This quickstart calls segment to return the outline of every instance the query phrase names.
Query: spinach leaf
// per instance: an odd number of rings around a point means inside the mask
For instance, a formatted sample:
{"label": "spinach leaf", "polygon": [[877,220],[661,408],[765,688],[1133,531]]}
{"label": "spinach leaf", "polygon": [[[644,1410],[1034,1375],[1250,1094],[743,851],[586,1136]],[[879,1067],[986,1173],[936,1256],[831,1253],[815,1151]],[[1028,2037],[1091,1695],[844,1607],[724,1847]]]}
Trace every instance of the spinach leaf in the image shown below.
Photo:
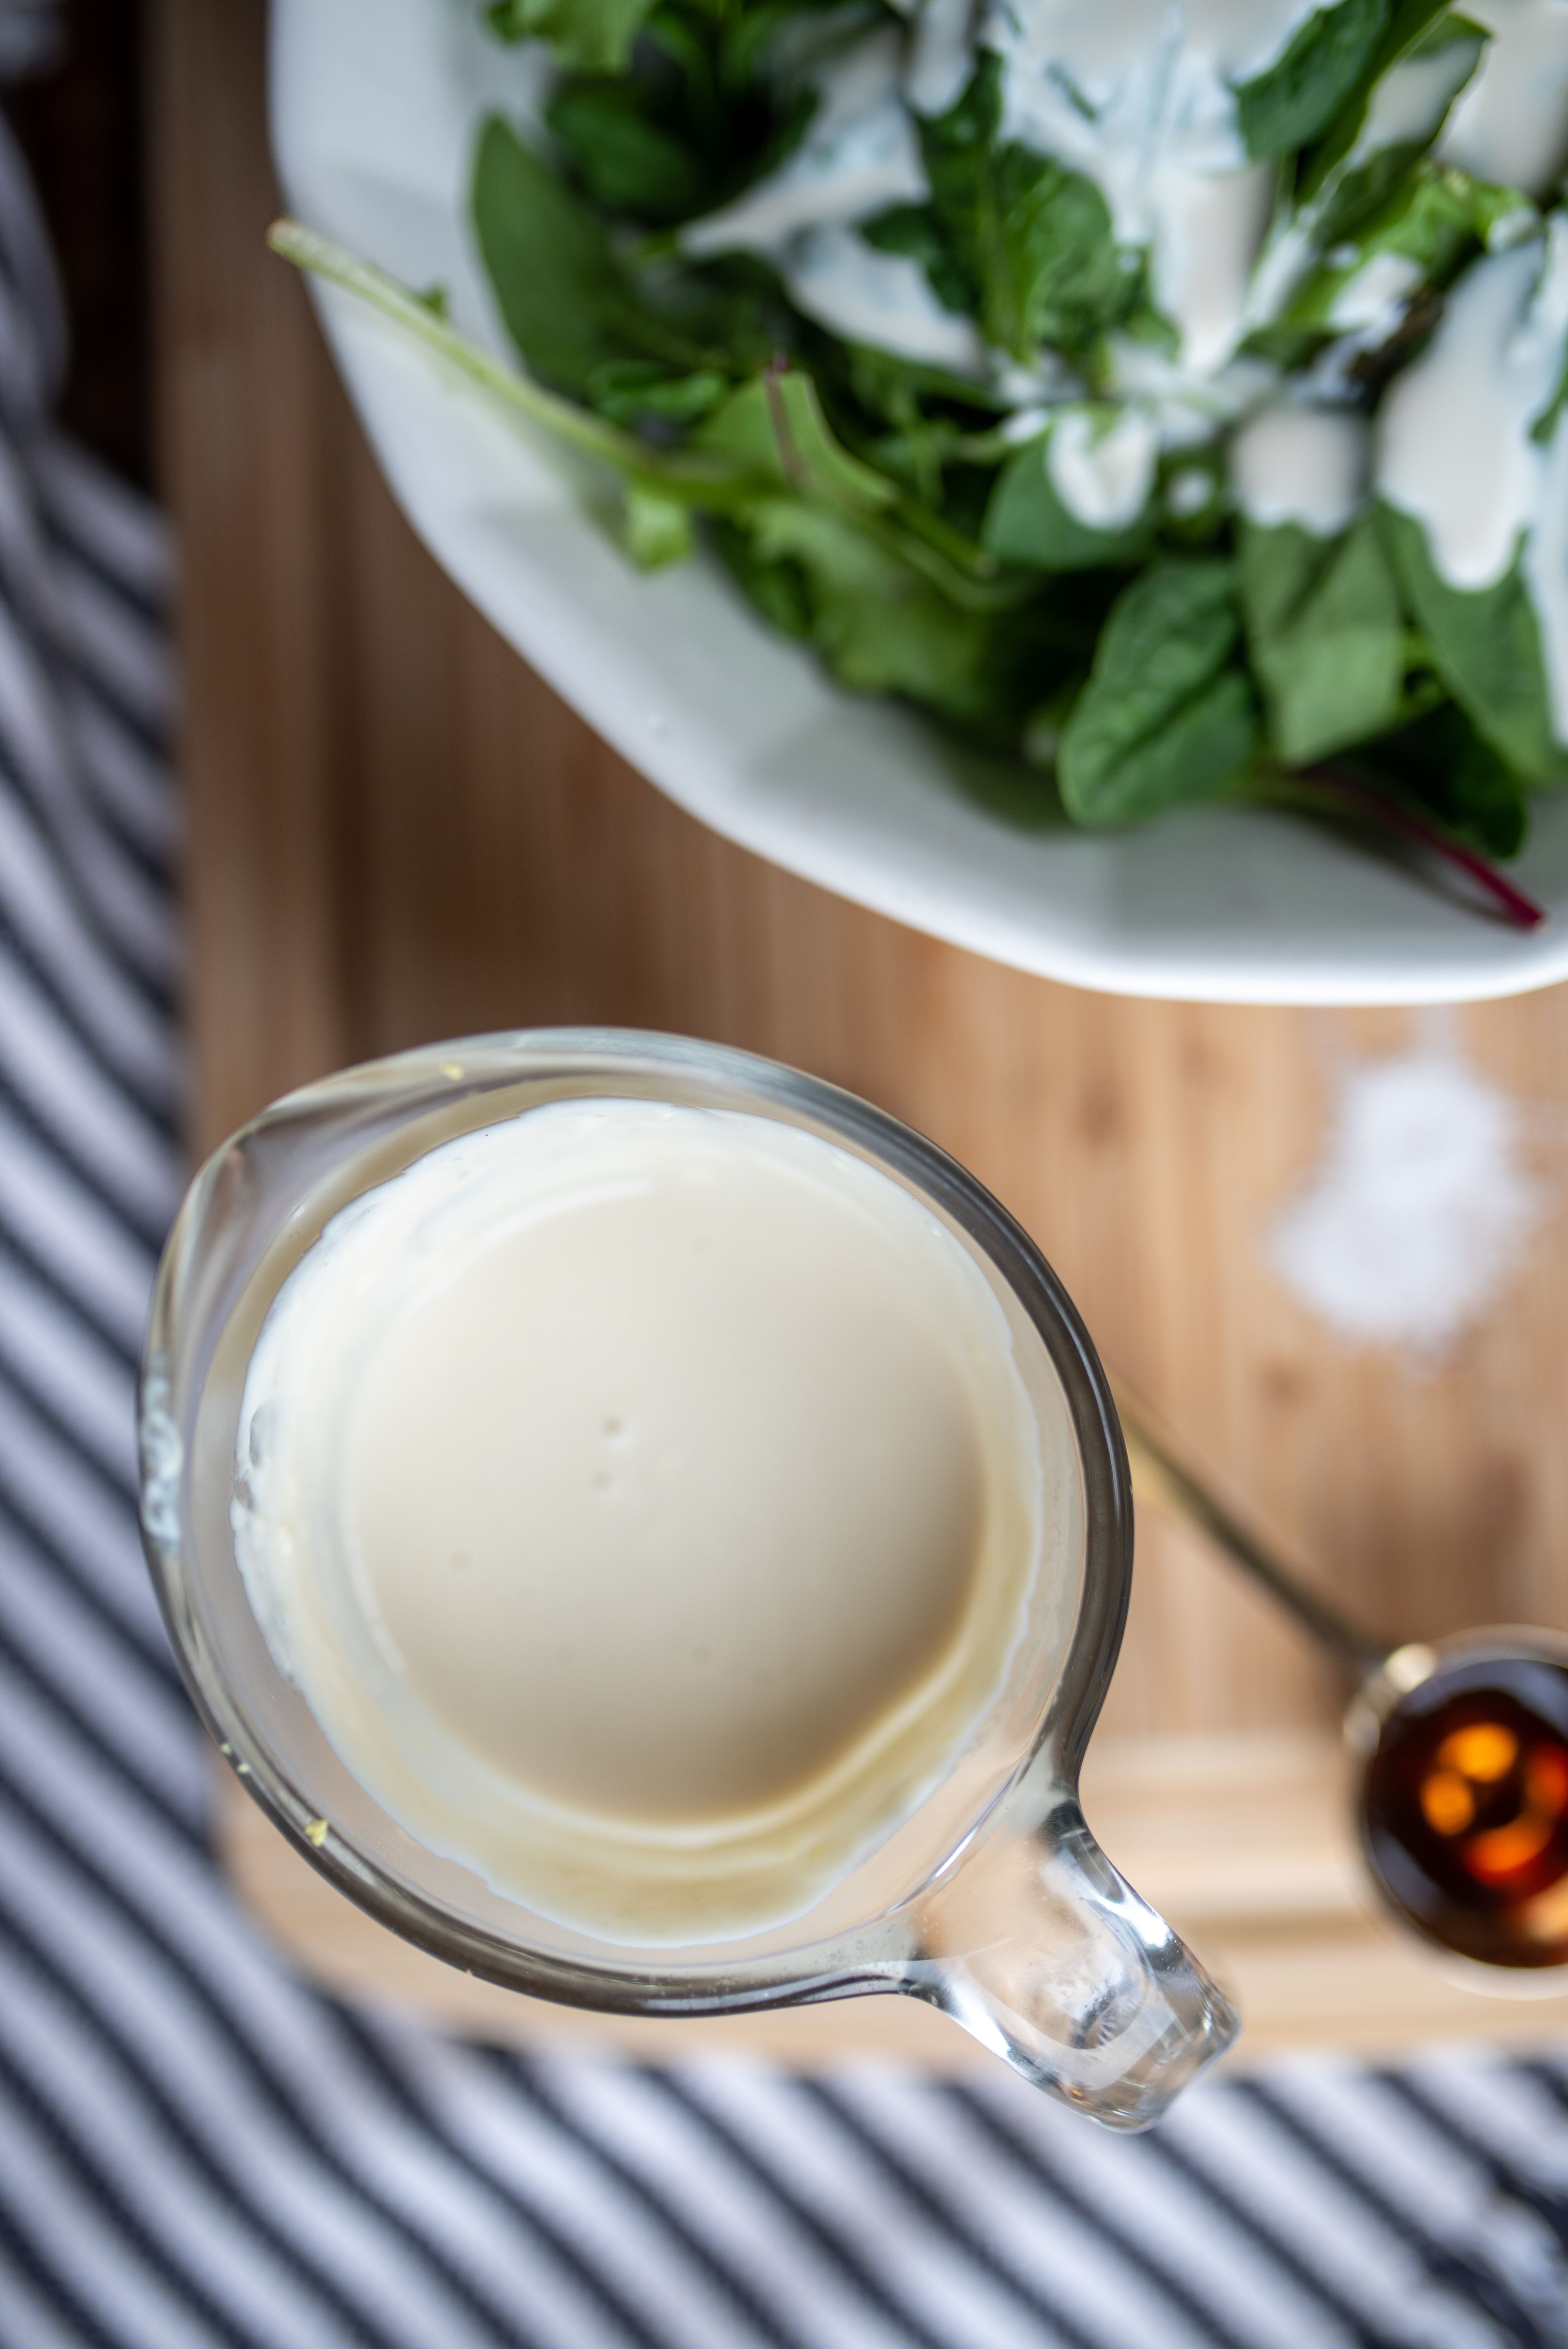
{"label": "spinach leaf", "polygon": [[1243,774],[1254,753],[1257,722],[1250,683],[1235,660],[1243,626],[1235,565],[1220,560],[1159,563],[1132,582],[1114,603],[1097,647],[1092,670],[1063,734],[1057,777],[1065,806],[1075,820],[1089,826],[1130,822],[1175,805],[1217,796]]}
{"label": "spinach leaf", "polygon": [[702,206],[711,180],[704,157],[677,129],[652,117],[638,84],[626,78],[576,77],[562,81],[545,109],[550,129],[572,157],[577,174],[594,201],[610,211],[660,224],[684,220]]}
{"label": "spinach leaf", "polygon": [[1240,534],[1241,577],[1248,647],[1254,671],[1263,685],[1273,748],[1285,766],[1301,766],[1387,730],[1399,714],[1406,658],[1406,636],[1398,586],[1382,545],[1375,515],[1367,514],[1339,538],[1321,540],[1295,523],[1268,528],[1243,523]]}
{"label": "spinach leaf", "polygon": [[625,66],[636,33],[654,0],[494,0],[486,16],[492,31],[509,43],[537,37],[550,42],[560,63],[566,68],[595,73],[618,71]]}
{"label": "spinach leaf", "polygon": [[906,203],[897,205],[859,224],[859,234],[873,248],[916,261],[923,269],[940,303],[949,311],[968,316],[977,289],[940,226],[932,207],[923,204]]}
{"label": "spinach leaf", "polygon": [[1387,24],[1391,0],[1339,0],[1307,17],[1275,63],[1254,79],[1234,87],[1238,120],[1248,155],[1255,160],[1288,153],[1307,145],[1324,131],[1363,74]]}
{"label": "spinach leaf", "polygon": [[[557,82],[545,118],[580,181],[603,208],[655,226],[668,226],[721,206],[778,165],[799,140],[819,101],[811,89],[778,90],[752,74],[737,78],[732,36],[736,21],[694,0],[657,0],[638,35],[624,69],[611,73],[567,73]],[[743,12],[742,23],[775,14],[767,7]],[[763,65],[765,44],[748,52],[754,67]]]}
{"label": "spinach leaf", "polygon": [[625,358],[657,358],[674,374],[686,375],[705,366],[710,356],[641,300],[623,269],[600,222],[545,161],[527,149],[505,122],[492,116],[484,123],[477,147],[471,193],[472,214],[480,250],[509,332],[530,369],[543,381],[582,395],[598,368]]}
{"label": "spinach leaf", "polygon": [[1491,586],[1474,591],[1456,590],[1440,576],[1431,557],[1424,529],[1417,519],[1384,503],[1379,509],[1381,525],[1406,601],[1429,646],[1434,666],[1480,735],[1524,777],[1541,781],[1562,772],[1564,755],[1554,743],[1537,619],[1517,557],[1506,575]]}
{"label": "spinach leaf", "polygon": [[1529,825],[1529,789],[1522,775],[1474,728],[1457,704],[1447,702],[1374,746],[1368,761],[1401,793],[1438,818],[1446,829],[1489,856],[1511,857],[1522,846]]}
{"label": "spinach leaf", "polygon": [[1050,473],[1050,447],[1055,427],[1018,449],[1003,467],[986,509],[981,541],[987,551],[1003,560],[1056,572],[1131,564],[1143,558],[1152,535],[1153,518],[1149,507],[1123,530],[1100,530],[1083,523],[1064,503]]}
{"label": "spinach leaf", "polygon": [[[1002,109],[1003,61],[986,50],[965,92],[947,112],[920,124],[922,151],[932,191],[928,213],[936,258],[919,251],[940,300],[975,315],[988,343],[1026,359],[1043,344],[1071,355],[1084,351],[1132,311],[1142,292],[1142,264],[1118,247],[1106,199],[1091,181],[1015,142],[998,144]],[[913,225],[901,207],[901,218],[883,216],[878,233],[905,240],[897,249],[911,251],[916,239]]]}

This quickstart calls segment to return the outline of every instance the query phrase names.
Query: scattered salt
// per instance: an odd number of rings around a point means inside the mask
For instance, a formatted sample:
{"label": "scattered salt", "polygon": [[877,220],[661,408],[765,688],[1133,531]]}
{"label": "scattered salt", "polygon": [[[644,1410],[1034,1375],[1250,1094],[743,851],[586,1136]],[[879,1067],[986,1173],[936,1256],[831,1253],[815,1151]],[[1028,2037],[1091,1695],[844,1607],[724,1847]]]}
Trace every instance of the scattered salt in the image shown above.
{"label": "scattered salt", "polygon": [[1532,1236],[1548,1210],[1548,1193],[1522,1165],[1523,1121],[1516,1104],[1470,1068],[1445,1038],[1429,1036],[1408,1053],[1352,1066],[1342,1074],[1326,1157],[1312,1182],[1279,1216],[1269,1237],[1274,1267],[1298,1299],[1352,1343],[1402,1347],[1429,1361],[1439,1360],[1465,1328],[1483,1317],[1521,1266]]}

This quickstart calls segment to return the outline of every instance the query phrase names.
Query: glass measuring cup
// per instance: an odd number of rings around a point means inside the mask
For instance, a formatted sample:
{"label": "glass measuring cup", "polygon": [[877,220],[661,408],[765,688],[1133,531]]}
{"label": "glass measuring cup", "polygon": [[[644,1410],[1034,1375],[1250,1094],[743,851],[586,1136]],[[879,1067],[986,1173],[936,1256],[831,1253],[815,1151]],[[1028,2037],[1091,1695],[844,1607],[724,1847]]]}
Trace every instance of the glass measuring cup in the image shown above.
{"label": "glass measuring cup", "polygon": [[[1078,1767],[1115,1661],[1130,1589],[1132,1526],[1126,1460],[1105,1378],[1077,1314],[1040,1253],[982,1187],[929,1143],[850,1095],[760,1060],[688,1040],[600,1030],[469,1039],[354,1069],[280,1101],[220,1148],[194,1181],[170,1239],[157,1285],[140,1388],[144,1544],[178,1656],[205,1723],[256,1801],[315,1868],[373,1915],[438,1957],[504,1985],[580,2006],[658,2016],[721,2013],[879,1992],[916,1996],[947,2013],[1036,2084],[1114,2127],[1145,2127],[1236,2032],[1234,2013],[1168,1926],[1122,1881],[1087,1832],[1077,1796]],[[275,1662],[247,1601],[229,1525],[242,1390],[254,1336],[281,1283],[338,1208],[450,1137],[562,1099],[609,1096],[745,1112],[803,1128],[870,1162],[937,1215],[984,1272],[1006,1314],[1047,1457],[1059,1469],[1065,1567],[1038,1590],[1004,1685],[950,1772],[870,1857],[794,1923],[748,1939],[676,1950],[612,1946],[538,1915],[418,1843],[353,1779]]]}
{"label": "glass measuring cup", "polygon": [[1360,1846],[1374,1887],[1397,1919],[1463,1971],[1471,1986],[1498,1992],[1560,1992],[1568,1975],[1568,1639],[1543,1630],[1505,1626],[1480,1629],[1429,1643],[1380,1640],[1312,1592],[1219,1503],[1146,1407],[1118,1379],[1113,1383],[1138,1499],[1197,1528],[1275,1598],[1340,1666],[1353,1686],[1344,1727],[1358,1771],[1355,1802]]}

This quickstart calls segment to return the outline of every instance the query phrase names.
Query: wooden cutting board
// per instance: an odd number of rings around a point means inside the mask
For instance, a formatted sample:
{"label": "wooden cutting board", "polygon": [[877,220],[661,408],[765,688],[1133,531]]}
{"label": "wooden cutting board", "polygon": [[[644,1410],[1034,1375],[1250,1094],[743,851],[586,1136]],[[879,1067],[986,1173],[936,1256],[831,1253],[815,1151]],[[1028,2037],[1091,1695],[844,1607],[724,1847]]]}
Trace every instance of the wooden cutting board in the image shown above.
{"label": "wooden cutting board", "polygon": [[[1568,1627],[1567,1216],[1549,1217],[1526,1273],[1438,1371],[1337,1342],[1278,1285],[1263,1244],[1269,1222],[1315,1159],[1335,1061],[1406,1045],[1410,1016],[1219,1009],[1101,999],[1002,969],[831,898],[706,833],[612,755],[495,636],[417,544],[373,470],[295,279],[261,243],[275,202],[264,146],[263,0],[156,0],[150,56],[163,487],[181,532],[196,1146],[204,1149],[271,1096],[337,1064],[438,1037],[512,1025],[591,1020],[688,1031],[771,1054],[858,1091],[934,1136],[993,1186],[1053,1258],[1099,1342],[1256,1525],[1360,1613],[1412,1637],[1504,1619]],[[1333,1689],[1293,1630],[1195,1544],[1153,1525],[1140,1534],[1137,1589],[1089,1800],[1113,1857],[1229,1968],[1252,2008],[1254,2037],[1392,2046],[1414,2034],[1560,2030],[1568,2002],[1524,2009],[1454,1992],[1362,1920],[1334,1788]],[[325,1978],[496,2028],[496,2002],[421,1968],[231,1806],[224,1832],[235,1876],[278,1935]],[[1568,1089],[1568,991],[1454,1014],[1459,1048],[1527,1107],[1542,1178],[1561,1176]],[[940,2025],[900,2003],[867,2001],[831,2018],[789,2018],[796,2048],[872,2012]]]}

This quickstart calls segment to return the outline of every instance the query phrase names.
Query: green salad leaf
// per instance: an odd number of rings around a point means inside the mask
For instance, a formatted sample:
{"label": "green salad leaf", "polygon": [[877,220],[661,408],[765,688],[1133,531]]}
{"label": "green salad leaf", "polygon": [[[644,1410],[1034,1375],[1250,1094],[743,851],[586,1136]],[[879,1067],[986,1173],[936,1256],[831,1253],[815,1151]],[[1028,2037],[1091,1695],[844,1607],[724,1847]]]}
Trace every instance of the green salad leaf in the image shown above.
{"label": "green salad leaf", "polygon": [[[744,515],[745,555],[737,574],[766,610],[769,597],[784,604],[794,620],[793,633],[810,636],[841,682],[856,689],[903,694],[956,719],[985,722],[1000,695],[1016,726],[1028,699],[1028,639],[1011,616],[957,611],[938,591],[842,515],[783,499],[752,505]],[[779,571],[793,573],[793,585],[780,585]],[[759,574],[769,574],[769,585],[758,595]]]}
{"label": "green salad leaf", "polygon": [[1523,776],[1472,726],[1462,709],[1450,702],[1429,711],[1375,746],[1371,763],[1406,801],[1431,811],[1453,835],[1490,856],[1511,857],[1522,846],[1529,828],[1529,787]]}
{"label": "green salad leaf", "polygon": [[1253,692],[1238,657],[1243,630],[1236,565],[1218,559],[1158,563],[1125,588],[1113,605],[1099,642],[1089,679],[1072,710],[1062,739],[1057,775],[1064,804],[1077,821],[1094,827],[1124,823],[1182,803],[1215,797],[1243,776],[1255,755],[1257,728]]}
{"label": "green salad leaf", "polygon": [[[1001,559],[1053,573],[1133,565],[1148,553],[1155,531],[1151,504],[1124,530],[1099,530],[1084,523],[1066,507],[1052,480],[1049,461],[1050,429],[1016,450],[1003,467],[986,509],[983,529],[984,546]],[[1103,419],[1108,428],[1115,419],[1115,410],[1107,410]]]}
{"label": "green salad leaf", "polygon": [[1301,285],[1282,316],[1285,325],[1324,331],[1357,317],[1353,305],[1358,281],[1371,288],[1374,315],[1380,300],[1369,271],[1391,259],[1409,265],[1409,290],[1446,287],[1462,266],[1493,242],[1505,220],[1534,222],[1534,208],[1515,191],[1479,181],[1464,171],[1418,157],[1406,165],[1379,201],[1335,238],[1323,263]]}
{"label": "green salad leaf", "polygon": [[1304,766],[1388,730],[1400,715],[1407,656],[1407,635],[1398,588],[1374,517],[1367,513],[1336,538],[1320,539],[1293,523],[1269,528],[1244,523],[1240,533],[1240,565],[1247,640],[1253,666],[1263,687],[1273,748],[1286,767]]}
{"label": "green salad leaf", "polygon": [[704,365],[707,354],[667,324],[640,298],[600,221],[542,159],[523,144],[508,124],[493,116],[481,128],[475,160],[470,203],[480,250],[509,332],[528,364],[544,382],[583,395],[597,369],[630,359],[662,361],[670,374],[687,375]]}
{"label": "green salad leaf", "polygon": [[[483,122],[472,157],[471,227],[521,372],[461,335],[444,309],[291,222],[273,233],[279,249],[361,295],[469,381],[597,464],[619,493],[623,546],[645,569],[712,550],[770,625],[814,651],[845,688],[897,696],[1018,762],[1020,793],[1083,824],[1116,826],[1206,801],[1253,795],[1391,827],[1461,862],[1513,919],[1532,910],[1482,860],[1520,848],[1532,792],[1568,776],[1568,751],[1557,742],[1524,544],[1504,578],[1470,593],[1442,578],[1420,522],[1386,503],[1365,505],[1331,536],[1241,511],[1284,440],[1235,440],[1254,417],[1326,403],[1377,419],[1386,388],[1419,357],[1467,271],[1522,236],[1559,252],[1527,189],[1480,181],[1438,152],[1439,133],[1495,36],[1444,0],[1318,0],[1267,69],[1217,93],[1274,205],[1233,343],[1206,357],[1179,266],[1086,147],[1081,127],[1047,131],[1061,100],[1091,125],[1099,101],[1063,74],[1048,105],[1019,104],[1007,24],[981,15],[942,105],[913,107],[928,28],[911,0],[469,0],[505,40],[542,40],[554,54],[535,123]],[[1568,363],[1532,424],[1545,445],[1568,405]],[[1351,429],[1321,444],[1354,451],[1369,438]],[[1555,330],[1544,291],[1529,331]]]}
{"label": "green salad leaf", "polygon": [[[1342,178],[1366,127],[1373,96],[1379,83],[1398,66],[1433,54],[1454,41],[1476,44],[1462,74],[1467,78],[1486,35],[1440,0],[1396,0],[1380,36],[1320,137],[1304,148],[1298,160],[1296,193],[1299,202],[1317,200],[1336,178]],[[1411,147],[1400,141],[1389,146],[1392,167],[1396,171],[1429,143],[1441,120],[1441,110]],[[1374,181],[1368,183],[1369,192],[1377,192]]]}
{"label": "green salad leaf", "polygon": [[512,42],[536,37],[549,41],[562,65],[592,72],[615,72],[626,64],[635,34],[648,12],[653,0],[495,0],[486,12],[490,27],[500,38]]}
{"label": "green salad leaf", "polygon": [[866,223],[867,241],[921,261],[941,302],[976,318],[988,343],[1025,358],[1041,345],[1080,355],[1134,309],[1143,288],[1137,259],[1118,246],[1105,198],[1090,180],[1000,136],[1003,100],[1001,59],[985,50],[967,87],[948,111],[920,122],[920,145],[932,191],[927,206],[898,206]]}
{"label": "green salad leaf", "polygon": [[1496,585],[1472,591],[1459,590],[1443,580],[1432,557],[1425,531],[1416,518],[1384,503],[1379,512],[1383,531],[1409,608],[1429,644],[1434,666],[1479,734],[1523,777],[1543,782],[1562,772],[1565,755],[1554,743],[1539,627],[1518,556]]}
{"label": "green salad leaf", "polygon": [[1285,154],[1306,146],[1323,134],[1353,90],[1358,87],[1388,22],[1391,0],[1336,0],[1336,4],[1318,10],[1302,25],[1279,59],[1260,76],[1235,88],[1239,123],[1248,155],[1256,160]]}

